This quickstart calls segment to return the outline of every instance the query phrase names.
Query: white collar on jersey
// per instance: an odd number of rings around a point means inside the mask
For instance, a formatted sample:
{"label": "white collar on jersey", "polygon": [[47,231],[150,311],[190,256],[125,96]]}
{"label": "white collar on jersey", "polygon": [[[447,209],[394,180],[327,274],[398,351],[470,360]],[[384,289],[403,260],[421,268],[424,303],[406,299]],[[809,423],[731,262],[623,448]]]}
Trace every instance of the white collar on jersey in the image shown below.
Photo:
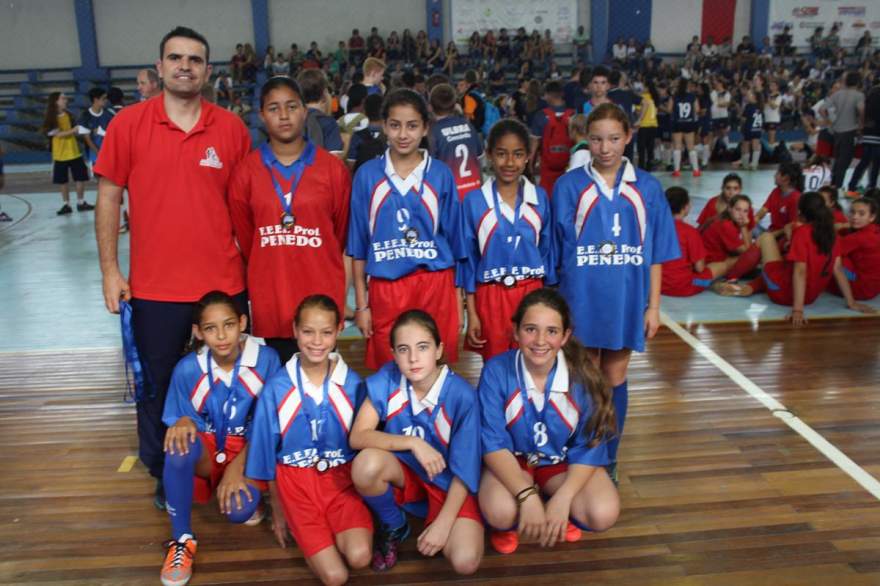
{"label": "white collar on jersey", "polygon": [[428,392],[422,400],[419,400],[413,393],[411,386],[403,375],[401,375],[400,387],[409,389],[409,398],[414,415],[418,415],[427,408],[432,413],[438,402],[440,393],[447,377],[449,373],[449,367],[443,364],[440,374]]}
{"label": "white collar on jersey", "polygon": [[[330,376],[330,382],[340,386],[344,385],[347,377],[349,368],[340,354],[332,352],[329,355],[330,360],[335,360],[336,364]],[[309,396],[319,405],[322,401],[322,388],[313,384],[303,372],[303,388],[299,390]],[[285,365],[288,375],[293,383],[297,384],[297,370],[299,367],[299,353],[295,353]]]}
{"label": "white collar on jersey", "polygon": [[[522,383],[526,389],[529,398],[533,403],[538,411],[543,411],[544,405],[544,394],[538,390],[531,375],[527,369],[521,351],[517,351],[516,359],[519,363],[524,379]],[[560,349],[557,355],[557,362],[555,375],[550,388],[550,392],[567,393],[569,389],[569,371],[564,354]]]}
{"label": "white collar on jersey", "polygon": [[[256,366],[261,345],[265,343],[262,338],[247,335],[243,335],[244,346],[241,352],[241,358],[240,365],[246,367],[252,368]],[[232,370],[226,371],[219,367],[212,359],[212,374],[214,379],[220,378],[227,386],[231,385]],[[197,361],[202,372],[207,373],[208,368],[207,359],[208,349],[207,345],[203,345],[197,354]]]}
{"label": "white collar on jersey", "polygon": [[425,174],[427,170],[428,164],[430,157],[427,151],[422,149],[419,150],[423,157],[422,161],[405,179],[398,175],[391,160],[389,147],[385,153],[385,173],[392,182],[397,190],[401,195],[406,195],[416,186],[421,186]]}
{"label": "white collar on jersey", "polygon": [[[593,166],[595,160],[591,160],[590,164],[585,169],[587,173],[597,186],[600,192],[610,201],[613,197],[613,186],[608,186],[601,174]],[[623,157],[623,168],[622,181],[629,183],[637,181],[637,176],[635,168],[628,158]]]}
{"label": "white collar on jersey", "polygon": [[[523,187],[523,199],[524,203],[534,206],[538,205],[538,200],[536,188],[527,178],[522,177]],[[494,178],[490,178],[482,185],[481,190],[488,209],[494,209],[494,197],[493,190]],[[500,211],[512,224],[514,221],[514,211],[499,196]],[[520,216],[523,212],[521,207]]]}

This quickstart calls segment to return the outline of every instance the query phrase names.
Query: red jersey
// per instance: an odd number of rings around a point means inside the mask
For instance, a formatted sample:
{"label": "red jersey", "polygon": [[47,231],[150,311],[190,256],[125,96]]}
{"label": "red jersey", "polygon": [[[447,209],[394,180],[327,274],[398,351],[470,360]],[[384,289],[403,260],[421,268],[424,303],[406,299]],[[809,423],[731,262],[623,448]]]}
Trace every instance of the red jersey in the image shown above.
{"label": "red jersey", "polygon": [[679,290],[683,287],[690,285],[695,275],[694,264],[706,258],[706,253],[699,232],[692,226],[679,219],[675,219],[675,228],[681,251],[681,256],[677,259],[662,264],[662,292]]}
{"label": "red jersey", "polygon": [[880,227],[876,224],[870,224],[861,229],[849,232],[840,238],[840,253],[844,260],[846,266],[855,273],[858,280],[863,282],[865,289],[872,291],[880,291]]}
{"label": "red jersey", "polygon": [[797,221],[798,217],[798,204],[801,192],[795,189],[784,196],[779,187],[776,187],[770,194],[762,207],[766,209],[770,214],[771,218],[771,223],[769,229],[773,231],[782,229],[785,225]]}
{"label": "red jersey", "polygon": [[[717,202],[720,196],[716,195],[709,200],[702,210],[697,220],[697,225],[701,231],[706,229],[706,224],[710,222],[714,222],[720,219],[720,215],[717,211]],[[750,230],[754,228],[756,224],[754,218],[754,211],[750,206],[749,213],[749,226]]]}
{"label": "red jersey", "polygon": [[790,249],[784,258],[791,263],[805,261],[807,269],[804,305],[812,304],[821,292],[825,290],[833,276],[834,261],[841,254],[840,238],[836,238],[830,255],[821,254],[813,240],[813,227],[807,223],[796,227],[793,232]]}
{"label": "red jersey", "polygon": [[308,143],[299,160],[303,163],[292,201],[293,228],[284,228],[281,224],[282,206],[268,169],[263,161],[263,148],[256,149],[247,156],[233,175],[229,190],[229,205],[236,236],[247,264],[247,284],[251,301],[252,329],[255,336],[273,338],[291,338],[294,312],[305,296],[321,293],[331,296],[342,311],[345,301],[345,279],[343,257],[348,227],[351,181],[349,173],[343,163],[323,149]]}
{"label": "red jersey", "polygon": [[171,302],[194,302],[207,292],[217,289],[234,295],[244,290],[244,269],[240,253],[235,244],[226,197],[227,185],[234,168],[248,152],[251,142],[247,129],[237,116],[202,99],[200,119],[187,134],[168,119],[161,93],[153,99],[121,109],[109,126],[94,169],[95,173],[128,190],[130,222],[130,291],[135,298]]}
{"label": "red jersey", "polygon": [[[832,208],[833,220],[834,225],[845,224],[849,224],[849,220],[844,212],[840,209],[836,208]],[[841,235],[846,228],[845,227],[839,231]]]}
{"label": "red jersey", "polygon": [[702,241],[705,247],[707,263],[723,261],[734,254],[738,254],[737,249],[744,245],[741,229],[731,220],[728,219],[714,222],[702,233]]}

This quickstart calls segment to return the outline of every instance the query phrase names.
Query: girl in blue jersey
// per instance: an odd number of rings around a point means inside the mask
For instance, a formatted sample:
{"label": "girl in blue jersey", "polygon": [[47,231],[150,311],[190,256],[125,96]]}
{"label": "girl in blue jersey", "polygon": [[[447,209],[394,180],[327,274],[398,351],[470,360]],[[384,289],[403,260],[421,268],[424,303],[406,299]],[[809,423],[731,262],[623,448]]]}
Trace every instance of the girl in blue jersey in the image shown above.
{"label": "girl in blue jersey", "polygon": [[672,133],[673,149],[673,162],[674,168],[672,176],[676,177],[680,176],[682,149],[683,144],[687,147],[694,178],[701,175],[696,147],[696,139],[701,111],[700,104],[694,92],[694,84],[681,77],[672,100],[672,113],[673,129]]}
{"label": "girl in blue jersey", "polygon": [[370,563],[373,527],[371,515],[352,485],[351,462],[355,455],[347,439],[354,416],[364,397],[361,377],[334,351],[342,325],[339,308],[329,296],[313,295],[303,299],[296,311],[293,330],[300,350],[267,383],[261,395],[253,422],[247,466],[247,477],[268,481],[273,508],[273,529],[280,546],[285,547],[289,528],[312,571],[326,584],[344,584],[348,579],[348,567],[363,568]]}
{"label": "girl in blue jersey", "polygon": [[528,129],[516,119],[504,119],[493,125],[486,144],[495,175],[479,189],[471,191],[464,199],[464,237],[468,257],[462,268],[462,278],[467,297],[468,326],[465,347],[481,354],[486,360],[513,347],[512,328],[509,320],[523,296],[547,283],[555,283],[555,271],[551,257],[552,249],[549,199],[544,189],[531,183],[524,175],[528,161],[529,145]]}
{"label": "girl in blue jersey", "polygon": [[390,93],[383,104],[384,130],[389,147],[384,156],[365,163],[358,170],[353,181],[347,253],[353,258],[353,275],[356,297],[356,324],[367,339],[365,365],[373,370],[392,359],[388,334],[394,319],[407,309],[422,309],[439,319],[441,336],[450,362],[457,361],[457,345],[461,319],[461,296],[456,289],[455,265],[465,257],[461,234],[461,209],[453,175],[448,167],[418,147],[428,130],[428,110],[424,99],[413,90],[401,89]]}
{"label": "girl in blue jersey", "polygon": [[266,380],[280,367],[276,351],[262,345],[261,339],[243,336],[248,322],[230,295],[215,290],[202,297],[195,306],[192,330],[198,349],[184,357],[176,366],[172,375],[163,414],[163,421],[168,427],[164,442],[165,458],[163,477],[167,508],[172,526],[172,540],[167,543],[168,550],[161,574],[164,586],[181,586],[190,580],[197,541],[190,524],[192,501],[207,502],[212,488],[216,488],[220,510],[234,523],[258,524],[264,515],[259,507],[262,484],[245,478],[244,474],[251,420],[256,401]]}
{"label": "girl in blue jersey", "polygon": [[380,523],[375,539],[373,568],[380,571],[389,569],[396,564],[398,545],[410,534],[401,504],[410,512],[425,517],[426,527],[418,537],[417,548],[423,555],[432,556],[441,551],[458,574],[472,574],[478,569],[483,553],[483,526],[475,495],[480,477],[480,420],[476,394],[470,384],[440,362],[444,349],[437,326],[432,317],[419,309],[400,314],[391,330],[394,360],[366,380],[367,396],[357,415],[350,438],[351,447],[361,450],[354,462],[352,476],[355,486]]}
{"label": "girl in blue jersey", "polygon": [[512,553],[518,545],[520,534],[550,547],[560,540],[576,541],[582,532],[575,525],[597,531],[609,529],[618,518],[620,504],[617,490],[603,467],[609,462],[605,440],[616,432],[611,392],[585,350],[573,337],[571,318],[567,304],[556,291],[541,288],[525,296],[513,317],[519,350],[511,350],[490,360],[483,370],[478,391],[482,415],[481,435],[485,468],[481,481],[479,499],[482,512],[490,526],[511,530],[493,531],[490,540],[499,553]]}
{"label": "girl in blue jersey", "polygon": [[763,105],[763,94],[755,90],[746,90],[746,103],[742,113],[742,127],[741,156],[740,167],[754,170],[758,168],[761,152],[761,138],[764,124]]}
{"label": "girl in blue jersey", "polygon": [[632,135],[628,117],[615,104],[601,105],[590,114],[588,125],[592,165],[568,173],[556,184],[552,198],[555,254],[561,293],[573,310],[573,334],[587,348],[613,390],[618,436],[609,442],[609,456],[614,477],[618,442],[623,430],[628,398],[626,378],[631,351],[644,351],[645,338],[654,337],[660,323],[659,312],[662,264],[680,257],[680,249],[670,208],[659,182],[649,173],[637,169],[622,154]]}

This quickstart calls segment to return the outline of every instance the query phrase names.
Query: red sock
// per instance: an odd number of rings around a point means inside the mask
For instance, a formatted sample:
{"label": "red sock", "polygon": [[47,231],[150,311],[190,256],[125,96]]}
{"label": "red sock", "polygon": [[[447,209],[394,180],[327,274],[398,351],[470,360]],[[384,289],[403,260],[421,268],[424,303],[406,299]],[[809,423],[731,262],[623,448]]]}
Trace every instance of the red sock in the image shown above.
{"label": "red sock", "polygon": [[757,267],[761,259],[761,250],[754,244],[740,255],[734,265],[728,273],[726,278],[733,279],[738,279]]}
{"label": "red sock", "polygon": [[746,284],[751,288],[754,293],[758,293],[763,292],[767,290],[766,283],[762,275],[760,275],[754,279]]}

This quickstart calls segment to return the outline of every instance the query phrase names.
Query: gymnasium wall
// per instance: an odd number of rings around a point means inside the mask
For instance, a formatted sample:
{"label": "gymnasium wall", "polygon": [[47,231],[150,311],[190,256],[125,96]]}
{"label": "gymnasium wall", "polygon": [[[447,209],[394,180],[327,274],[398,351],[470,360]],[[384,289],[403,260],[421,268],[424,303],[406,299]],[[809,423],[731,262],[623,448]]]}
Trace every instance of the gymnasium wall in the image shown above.
{"label": "gymnasium wall", "polygon": [[5,0],[0,6],[0,69],[52,68],[75,67],[80,66],[80,53],[73,0]]}
{"label": "gymnasium wall", "polygon": [[[651,40],[659,53],[683,53],[694,35],[702,36],[704,10],[708,19],[713,19],[714,3],[709,0],[653,0],[651,14]],[[751,0],[736,0],[735,4],[732,31],[734,46],[738,43],[742,36],[750,33]],[[716,43],[721,41],[716,38]]]}

